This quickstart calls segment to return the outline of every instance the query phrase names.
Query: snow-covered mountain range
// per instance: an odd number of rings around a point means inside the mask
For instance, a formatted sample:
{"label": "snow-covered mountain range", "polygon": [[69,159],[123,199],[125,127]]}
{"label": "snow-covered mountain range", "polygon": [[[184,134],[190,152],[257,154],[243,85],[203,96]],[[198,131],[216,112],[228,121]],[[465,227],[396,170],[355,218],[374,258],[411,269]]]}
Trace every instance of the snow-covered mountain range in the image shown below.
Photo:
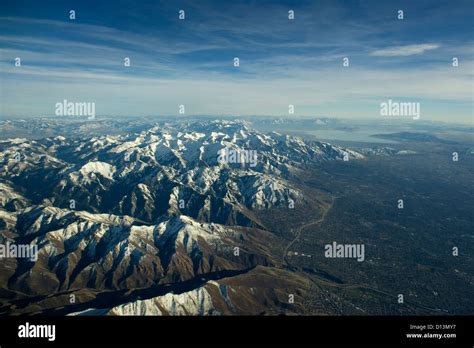
{"label": "snow-covered mountain range", "polygon": [[[0,306],[0,311],[11,313],[17,311],[29,313],[65,308],[64,313],[143,314],[221,314],[263,310],[263,301],[276,311],[286,288],[296,286],[293,291],[302,292],[307,284],[295,274],[283,276],[279,258],[284,242],[265,227],[259,217],[259,211],[284,208],[310,200],[294,179],[308,166],[324,161],[364,159],[361,153],[322,142],[306,142],[298,138],[274,133],[265,134],[251,129],[243,122],[223,121],[163,123],[135,133],[86,137],[82,133],[75,137],[58,136],[34,140],[18,138],[0,141],[0,236],[2,242],[26,243],[38,246],[38,261],[10,259],[2,263],[0,282],[2,290],[14,299],[40,298],[39,303],[18,310],[13,300]],[[94,302],[92,294],[155,288],[158,292],[135,298],[124,296],[122,302],[110,306]],[[276,277],[273,290],[259,283],[248,284],[258,273],[260,277]],[[231,154],[225,161],[218,159],[223,150]],[[71,303],[66,294],[77,294],[78,300]],[[227,277],[238,279],[234,285],[225,284]],[[248,162],[250,150],[256,160],[252,165]],[[188,285],[179,291],[180,283]],[[236,291],[242,291],[238,301]],[[230,277],[228,272],[238,272]]]}

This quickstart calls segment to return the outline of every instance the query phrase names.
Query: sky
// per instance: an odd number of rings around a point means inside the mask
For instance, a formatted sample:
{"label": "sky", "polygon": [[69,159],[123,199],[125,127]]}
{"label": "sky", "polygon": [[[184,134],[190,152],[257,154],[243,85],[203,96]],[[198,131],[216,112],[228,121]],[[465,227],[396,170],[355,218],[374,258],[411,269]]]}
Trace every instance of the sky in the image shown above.
{"label": "sky", "polygon": [[[0,9],[0,117],[13,117],[54,115],[57,101],[94,102],[97,116],[178,115],[179,105],[184,105],[186,115],[269,115],[287,117],[302,116],[352,118],[380,118],[380,104],[389,100],[420,103],[422,120],[464,123],[473,123],[474,73],[474,0],[386,1],[375,0],[279,1],[120,1],[39,1],[3,0]],[[458,57],[459,67],[452,67],[452,57]],[[180,9],[185,11],[185,20],[178,19]],[[296,14],[292,21],[287,17],[290,9]],[[289,104],[294,105],[294,116],[288,113]],[[14,66],[16,57],[21,58],[21,67]],[[240,67],[234,67],[234,57],[239,57]],[[349,58],[349,67],[342,66],[344,57]],[[130,67],[124,66],[124,57],[130,58]],[[69,19],[70,9],[75,11],[75,20]],[[403,11],[404,20],[397,19],[399,9]]]}

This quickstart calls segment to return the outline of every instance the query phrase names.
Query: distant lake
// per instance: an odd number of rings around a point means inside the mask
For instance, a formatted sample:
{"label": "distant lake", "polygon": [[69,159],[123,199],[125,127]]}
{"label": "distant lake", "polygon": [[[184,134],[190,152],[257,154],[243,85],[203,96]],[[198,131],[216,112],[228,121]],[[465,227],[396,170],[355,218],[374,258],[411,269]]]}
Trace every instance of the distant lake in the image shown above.
{"label": "distant lake", "polygon": [[392,140],[373,137],[370,135],[377,134],[390,133],[390,132],[379,130],[381,129],[372,129],[364,130],[360,129],[352,131],[326,129],[321,129],[317,130],[310,130],[300,131],[304,134],[313,136],[320,140],[329,140],[346,141],[359,142],[382,143],[391,143],[393,144],[398,142]]}
{"label": "distant lake", "polygon": [[311,140],[316,140],[332,142],[336,141],[341,142],[377,143],[384,144],[397,144],[398,142],[394,140],[371,137],[371,135],[378,134],[389,134],[403,129],[383,127],[376,127],[372,126],[366,127],[362,126],[353,128],[341,129],[336,129],[327,127],[318,129],[317,126],[313,126],[303,127],[299,125],[279,125],[254,125],[255,129],[265,132],[275,131],[282,134],[287,134],[297,136]]}

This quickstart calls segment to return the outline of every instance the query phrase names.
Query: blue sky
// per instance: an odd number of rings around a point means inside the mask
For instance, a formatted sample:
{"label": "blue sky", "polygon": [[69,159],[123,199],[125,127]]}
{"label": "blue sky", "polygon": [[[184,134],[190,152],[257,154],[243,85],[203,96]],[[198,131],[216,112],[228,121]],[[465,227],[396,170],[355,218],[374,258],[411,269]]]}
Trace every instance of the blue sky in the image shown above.
{"label": "blue sky", "polygon": [[[335,1],[87,1],[17,1],[5,0],[0,8],[0,60],[2,116],[38,116],[54,114],[56,102],[64,100],[95,102],[97,115],[177,115],[179,105],[185,104],[187,114],[238,115],[269,115],[288,116],[288,104],[294,104],[296,115],[359,118],[380,118],[380,103],[388,99],[421,102],[421,119],[468,123],[473,121],[473,81],[474,1]],[[178,20],[178,12],[181,8],[187,14],[184,21]],[[459,57],[459,67],[452,68],[452,57]],[[131,59],[131,67],[123,67],[124,56]],[[76,10],[76,19],[71,21],[68,14],[71,9]],[[295,10],[295,20],[288,20],[288,10]],[[22,67],[14,67],[15,57],[21,57]],[[233,57],[240,58],[240,68],[233,67]],[[350,66],[346,68],[341,64],[344,57],[349,57]],[[396,12],[404,10],[404,20],[398,20]]]}

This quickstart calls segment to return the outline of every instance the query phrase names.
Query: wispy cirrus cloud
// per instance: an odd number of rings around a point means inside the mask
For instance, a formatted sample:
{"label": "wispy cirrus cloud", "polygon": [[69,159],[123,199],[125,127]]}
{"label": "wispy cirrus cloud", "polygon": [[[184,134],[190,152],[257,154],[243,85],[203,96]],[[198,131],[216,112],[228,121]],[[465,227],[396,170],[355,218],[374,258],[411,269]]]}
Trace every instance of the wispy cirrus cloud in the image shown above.
{"label": "wispy cirrus cloud", "polygon": [[375,56],[386,57],[409,56],[422,54],[428,51],[440,48],[442,46],[438,44],[409,44],[411,45],[398,46],[381,49],[376,50],[370,53],[370,55]]}
{"label": "wispy cirrus cloud", "polygon": [[[70,21],[63,10],[51,15],[55,8],[41,12],[51,14],[46,18],[38,18],[35,13],[0,13],[0,74],[3,82],[1,115],[49,114],[55,101],[64,99],[95,100],[99,107],[99,114],[174,114],[179,104],[186,104],[188,112],[204,114],[249,114],[282,115],[289,103],[296,104],[299,115],[310,115],[322,112],[327,115],[354,117],[371,115],[380,98],[403,98],[450,103],[449,113],[459,120],[470,117],[469,106],[472,101],[472,38],[466,34],[465,12],[446,4],[429,12],[406,8],[406,12],[417,21],[397,21],[392,8],[380,2],[369,0],[354,7],[346,1],[302,1],[298,4],[277,0],[266,3],[202,1],[198,3],[185,1],[178,5],[164,1],[129,7],[125,13],[112,2],[105,13],[86,7],[78,10],[78,21]],[[177,20],[177,8],[186,9],[186,21]],[[451,57],[460,56],[460,67],[451,68]],[[433,108],[432,119],[444,117],[440,108]],[[295,21],[288,21],[288,11],[291,7],[296,13]],[[14,67],[14,57],[22,57],[22,67]],[[350,57],[350,67],[342,67],[342,57]],[[233,67],[233,57],[240,57],[240,68]],[[131,67],[124,67],[124,57],[131,57]]]}

